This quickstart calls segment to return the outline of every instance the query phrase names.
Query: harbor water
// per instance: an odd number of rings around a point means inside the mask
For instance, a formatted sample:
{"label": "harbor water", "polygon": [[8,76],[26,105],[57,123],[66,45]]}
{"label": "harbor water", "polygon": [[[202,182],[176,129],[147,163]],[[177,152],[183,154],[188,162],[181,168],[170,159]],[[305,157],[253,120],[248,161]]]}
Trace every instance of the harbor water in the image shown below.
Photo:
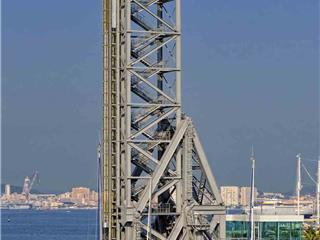
{"label": "harbor water", "polygon": [[4,240],[49,240],[92,240],[97,239],[96,210],[1,210],[1,239]]}

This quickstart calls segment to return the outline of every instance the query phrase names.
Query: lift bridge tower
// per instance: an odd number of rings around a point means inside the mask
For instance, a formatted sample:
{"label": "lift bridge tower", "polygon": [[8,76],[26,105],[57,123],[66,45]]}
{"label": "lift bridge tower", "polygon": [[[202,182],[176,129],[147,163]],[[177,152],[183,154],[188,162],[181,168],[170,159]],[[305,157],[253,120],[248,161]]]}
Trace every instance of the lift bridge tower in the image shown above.
{"label": "lift bridge tower", "polygon": [[103,137],[101,149],[102,156],[101,211],[100,235],[102,240],[126,240],[155,239],[159,240],[172,239],[225,239],[225,208],[221,199],[215,179],[212,173],[197,133],[190,118],[183,114],[181,108],[181,39],[180,0],[103,0]]}

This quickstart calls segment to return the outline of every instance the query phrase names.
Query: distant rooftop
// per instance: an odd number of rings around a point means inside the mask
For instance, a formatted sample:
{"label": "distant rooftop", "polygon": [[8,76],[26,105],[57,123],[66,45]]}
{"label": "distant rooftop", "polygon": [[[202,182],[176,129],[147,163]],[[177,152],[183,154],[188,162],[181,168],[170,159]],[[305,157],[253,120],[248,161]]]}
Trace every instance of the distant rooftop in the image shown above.
{"label": "distant rooftop", "polygon": [[[254,222],[302,222],[304,221],[304,217],[303,215],[297,216],[299,215],[254,215]],[[245,214],[227,214],[226,217],[226,221],[231,221],[248,222],[249,220],[249,215]]]}

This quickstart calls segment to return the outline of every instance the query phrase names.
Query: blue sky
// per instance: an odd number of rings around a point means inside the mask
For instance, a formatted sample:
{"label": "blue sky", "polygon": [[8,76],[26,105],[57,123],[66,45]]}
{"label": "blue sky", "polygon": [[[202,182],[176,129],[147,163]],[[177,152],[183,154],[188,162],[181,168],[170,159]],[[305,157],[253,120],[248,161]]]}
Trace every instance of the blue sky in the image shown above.
{"label": "blue sky", "polygon": [[[293,191],[295,183],[295,156],[299,151],[309,158],[316,159],[319,153],[319,1],[281,0],[204,1],[188,0],[182,2],[183,38],[183,110],[192,117],[199,132],[215,175],[219,184],[249,185],[249,152],[253,143],[257,157],[257,180],[258,188],[265,191]],[[94,186],[96,181],[96,147],[100,125],[101,81],[101,1],[75,1],[7,0],[2,3],[2,172],[2,181],[21,185],[24,177],[36,169],[41,173],[40,189],[54,191],[66,190],[73,185]]]}

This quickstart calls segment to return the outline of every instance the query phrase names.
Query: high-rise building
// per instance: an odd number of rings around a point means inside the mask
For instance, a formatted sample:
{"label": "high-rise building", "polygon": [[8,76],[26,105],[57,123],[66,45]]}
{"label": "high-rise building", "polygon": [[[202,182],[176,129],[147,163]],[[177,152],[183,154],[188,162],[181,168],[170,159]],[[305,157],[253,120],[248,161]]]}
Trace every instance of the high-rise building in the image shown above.
{"label": "high-rise building", "polygon": [[[241,187],[240,190],[240,205],[245,206],[250,206],[251,187]],[[257,190],[255,187],[254,189],[254,196],[255,200],[258,194],[257,195]]]}
{"label": "high-rise building", "polygon": [[90,200],[90,189],[85,187],[75,187],[77,188],[72,188],[71,197],[73,201],[84,203]]}
{"label": "high-rise building", "polygon": [[6,196],[10,196],[11,192],[11,188],[9,184],[6,184],[5,187],[5,194]]}
{"label": "high-rise building", "polygon": [[91,191],[90,194],[90,201],[98,201],[98,193],[94,191]]}
{"label": "high-rise building", "polygon": [[239,187],[235,186],[221,186],[221,196],[226,206],[235,206],[239,205]]}

